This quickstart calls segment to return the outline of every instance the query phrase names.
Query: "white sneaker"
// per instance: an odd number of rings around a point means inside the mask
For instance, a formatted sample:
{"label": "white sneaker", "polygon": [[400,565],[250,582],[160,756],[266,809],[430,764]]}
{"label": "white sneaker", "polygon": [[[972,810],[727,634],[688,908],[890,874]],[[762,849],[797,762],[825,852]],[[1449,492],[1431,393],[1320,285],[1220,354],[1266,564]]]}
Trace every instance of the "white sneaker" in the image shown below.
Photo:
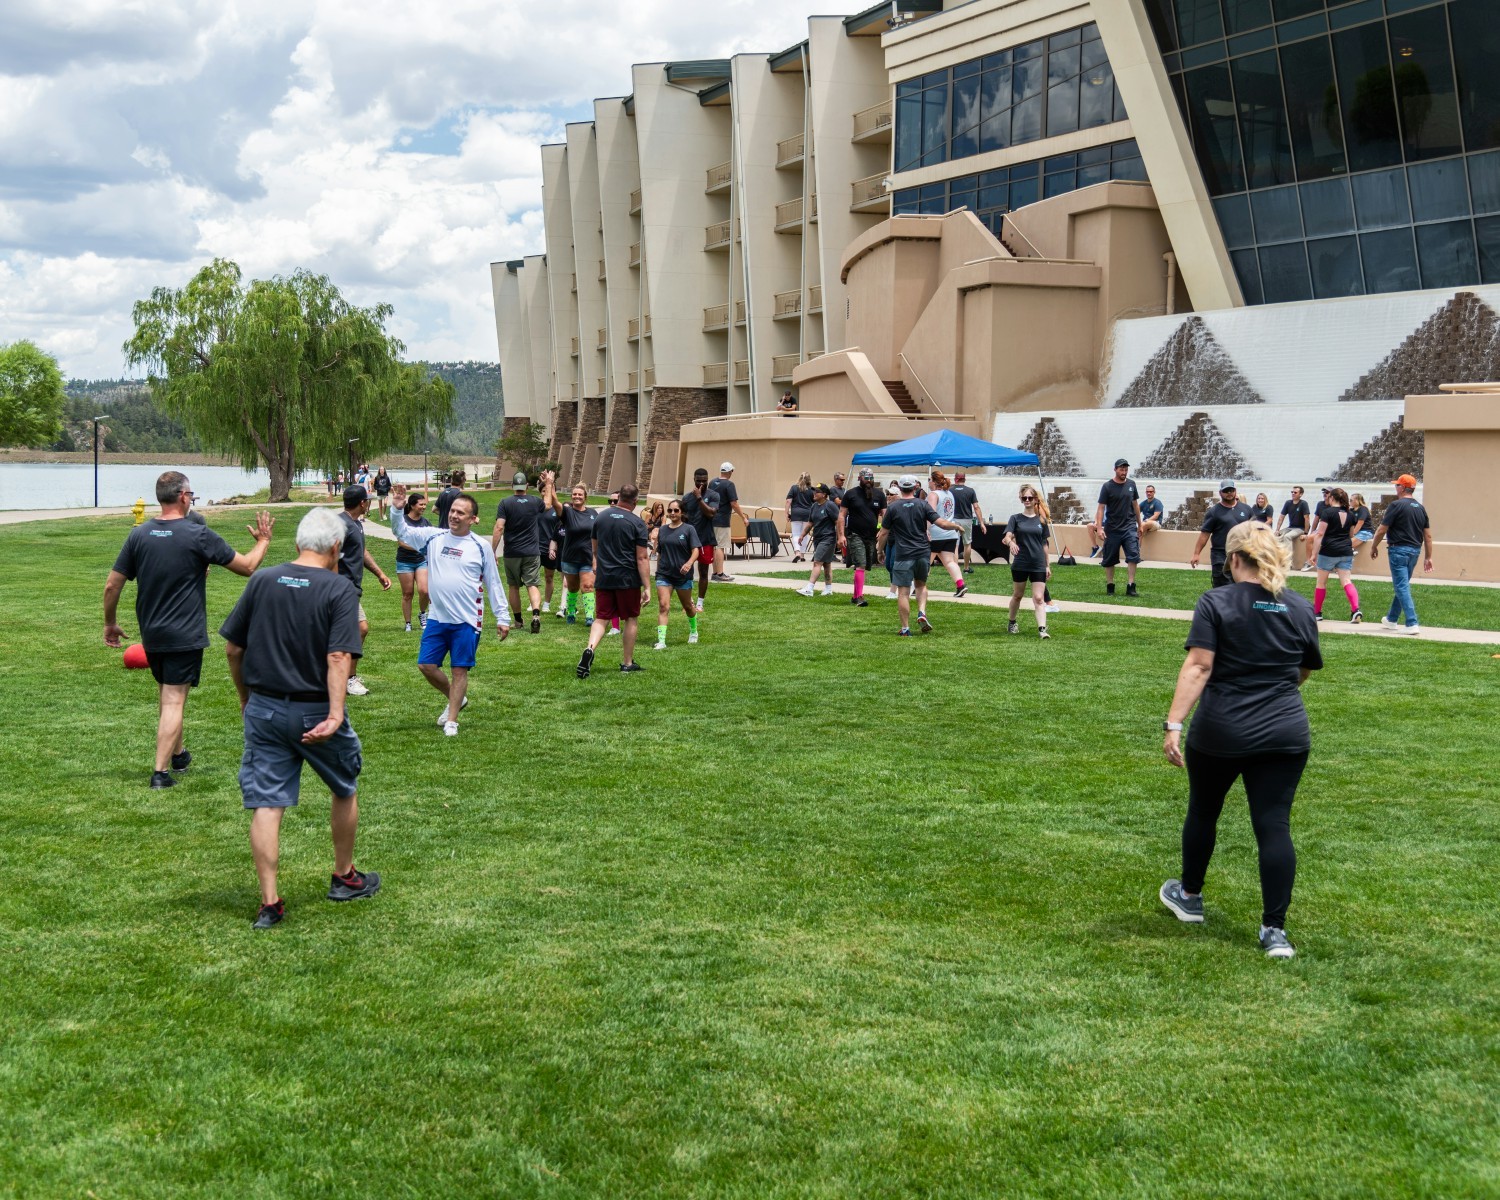
{"label": "white sneaker", "polygon": [[687,641],[689,645],[698,644],[699,636],[695,631],[689,634]]}
{"label": "white sneaker", "polygon": [[819,591],[818,595],[825,597],[833,595],[833,590],[830,588],[824,588]]}
{"label": "white sneaker", "polygon": [[1399,622],[1392,620],[1387,617],[1382,617],[1380,621],[1380,628],[1383,630],[1396,630],[1402,627]]}
{"label": "white sneaker", "polygon": [[443,729],[444,735],[448,737],[457,737],[459,729],[457,722],[452,721],[444,722]]}
{"label": "white sneaker", "polygon": [[664,641],[657,641],[652,647],[653,650],[663,650],[667,649],[667,643]]}
{"label": "white sneaker", "polygon": [[797,594],[806,597],[813,597],[815,593],[812,587],[809,585],[802,588],[797,589]]}
{"label": "white sneaker", "polygon": [[544,614],[550,613],[551,609],[550,602],[544,602],[540,611]]}
{"label": "white sneaker", "polygon": [[410,622],[406,622],[404,632],[408,633],[412,632],[412,625]]}
{"label": "white sneaker", "polygon": [[1060,611],[1060,607],[1055,601],[1046,605],[1044,611],[1051,613],[1055,613]]}
{"label": "white sneaker", "polygon": [[898,593],[894,588],[887,593],[885,598],[890,601],[894,601],[898,599]]}
{"label": "white sneaker", "polygon": [[352,675],[348,678],[346,687],[347,693],[351,695],[362,696],[368,694],[368,688],[357,675]]}
{"label": "white sneaker", "polygon": [[1419,635],[1421,627],[1417,623],[1399,628],[1399,632],[1408,635]]}
{"label": "white sneaker", "polygon": [[617,628],[611,627],[608,631],[606,636],[619,636],[621,631]]}
{"label": "white sneaker", "polygon": [[[443,727],[450,723],[448,707],[446,704],[437,720],[438,726]],[[469,706],[469,698],[467,693],[461,705],[461,711]]]}
{"label": "white sneaker", "polygon": [[695,605],[696,611],[700,613],[704,611],[704,601],[701,597],[696,599]]}

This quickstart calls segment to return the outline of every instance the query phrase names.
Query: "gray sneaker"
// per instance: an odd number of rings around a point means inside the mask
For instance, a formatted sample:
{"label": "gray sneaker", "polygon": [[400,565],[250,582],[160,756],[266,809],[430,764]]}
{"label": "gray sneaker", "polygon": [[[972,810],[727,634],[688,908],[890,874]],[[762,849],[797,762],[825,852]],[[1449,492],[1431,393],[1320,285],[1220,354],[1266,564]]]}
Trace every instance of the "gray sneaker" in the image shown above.
{"label": "gray sneaker", "polygon": [[1189,923],[1204,923],[1204,908],[1201,895],[1189,896],[1185,893],[1179,880],[1172,879],[1165,882],[1159,890],[1159,897],[1162,903],[1181,921]]}
{"label": "gray sneaker", "polygon": [[1275,959],[1289,959],[1295,956],[1295,950],[1283,929],[1274,927],[1261,926],[1259,936],[1260,944],[1267,957]]}

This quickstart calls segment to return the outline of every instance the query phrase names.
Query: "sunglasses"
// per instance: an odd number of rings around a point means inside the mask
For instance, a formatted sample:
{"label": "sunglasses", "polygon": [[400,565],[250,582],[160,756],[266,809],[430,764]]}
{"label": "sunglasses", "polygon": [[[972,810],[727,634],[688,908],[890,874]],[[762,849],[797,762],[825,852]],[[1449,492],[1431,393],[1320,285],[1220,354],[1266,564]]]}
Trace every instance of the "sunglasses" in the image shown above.
{"label": "sunglasses", "polygon": [[1024,502],[1035,502],[1038,498],[1034,495],[1023,495],[1019,498]]}

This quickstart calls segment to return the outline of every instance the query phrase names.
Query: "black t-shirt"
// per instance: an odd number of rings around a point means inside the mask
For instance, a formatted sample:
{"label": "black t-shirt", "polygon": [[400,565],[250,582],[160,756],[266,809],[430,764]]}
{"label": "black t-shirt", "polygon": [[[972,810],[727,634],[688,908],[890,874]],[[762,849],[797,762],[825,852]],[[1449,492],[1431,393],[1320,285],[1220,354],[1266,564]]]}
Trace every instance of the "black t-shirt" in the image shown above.
{"label": "black t-shirt", "polygon": [[845,490],[841,503],[846,513],[846,531],[873,538],[877,530],[881,516],[887,506],[885,494],[874,488],[867,494],[862,485]]}
{"label": "black t-shirt", "polygon": [[506,522],[503,534],[503,557],[510,558],[535,556],[541,553],[540,529],[539,524],[543,508],[542,502],[538,496],[517,493],[500,503],[497,515]]}
{"label": "black t-shirt", "polygon": [[219,633],[230,643],[244,648],[243,681],[253,691],[281,694],[327,692],[327,654],[347,651],[357,660],[362,652],[358,614],[359,594],[345,577],[323,569],[290,562],[262,570],[253,575]]}
{"label": "black t-shirt", "polygon": [[717,494],[718,507],[714,517],[713,523],[716,528],[731,528],[732,504],[738,500],[737,490],[732,480],[719,478],[710,482],[709,488]]}
{"label": "black t-shirt", "polygon": [[837,525],[840,509],[831,499],[820,504],[815,502],[807,519],[811,521],[815,542],[835,539],[837,535]]}
{"label": "black t-shirt", "polygon": [[1275,513],[1269,502],[1267,505],[1258,507],[1251,505],[1252,520],[1265,523],[1270,523],[1274,521]]}
{"label": "black t-shirt", "polygon": [[1289,499],[1282,505],[1281,514],[1287,517],[1286,528],[1291,529],[1306,529],[1310,511],[1308,503],[1304,500],[1293,501]]}
{"label": "black t-shirt", "polygon": [[382,472],[374,478],[373,483],[374,489],[378,495],[383,496],[387,495],[391,491],[392,485],[392,481],[386,472]]}
{"label": "black t-shirt", "polygon": [[1315,530],[1319,521],[1324,519],[1325,511],[1332,506],[1330,501],[1326,497],[1318,502],[1313,511],[1311,527]]}
{"label": "black t-shirt", "polygon": [[846,489],[837,485],[830,485],[829,492],[829,498],[836,503],[841,502],[842,498],[845,493]]}
{"label": "black t-shirt", "polygon": [[461,489],[450,486],[442,490],[438,495],[435,502],[435,506],[437,514],[437,527],[447,529],[448,525],[448,513],[454,500],[463,493]]}
{"label": "black t-shirt", "polygon": [[684,523],[692,526],[698,535],[701,546],[707,548],[715,545],[714,520],[708,504],[713,503],[714,495],[711,490],[705,488],[705,499],[708,503],[701,500],[695,490],[684,494],[680,499]]}
{"label": "black t-shirt", "polygon": [[1029,517],[1024,513],[1016,513],[1010,517],[1004,533],[1014,537],[1019,547],[1010,564],[1013,570],[1044,573],[1047,568],[1047,545],[1051,530],[1039,515]]}
{"label": "black t-shirt", "polygon": [[1424,507],[1412,497],[1400,497],[1388,506],[1383,514],[1381,522],[1387,529],[1387,540],[1391,545],[1419,547],[1424,546],[1424,533],[1429,527],[1429,521]]}
{"label": "black t-shirt", "polygon": [[547,505],[538,521],[538,534],[539,544],[544,566],[554,566],[555,562],[546,558],[549,544],[555,540],[559,540],[558,535],[559,520],[554,509]]}
{"label": "black t-shirt", "polygon": [[1346,510],[1334,505],[1330,505],[1323,510],[1323,517],[1327,527],[1318,548],[1319,556],[1343,557],[1353,554],[1351,531],[1355,523],[1355,518]]}
{"label": "black t-shirt", "polygon": [[237,552],[207,525],[185,519],[163,520],[155,517],[132,529],[125,541],[112,569],[137,583],[135,608],[142,644],[149,650],[164,653],[207,649],[206,574],[209,564],[228,565]]}
{"label": "black t-shirt", "polygon": [[596,510],[589,508],[578,510],[570,506],[565,506],[559,519],[559,531],[564,536],[560,556],[563,563],[571,565],[581,565],[592,571],[592,540],[595,523],[598,515]]}
{"label": "black t-shirt", "polygon": [[1360,505],[1354,512],[1354,519],[1356,523],[1363,522],[1361,533],[1368,533],[1373,535],[1374,530],[1371,524],[1371,513],[1368,507],[1364,505]]}
{"label": "black t-shirt", "polygon": [[593,544],[597,565],[597,587],[606,590],[626,590],[642,586],[636,555],[636,548],[649,546],[649,536],[645,523],[638,515],[617,506],[611,506],[598,514],[593,531]]}
{"label": "black t-shirt", "polygon": [[340,514],[346,528],[342,543],[338,565],[338,572],[350,580],[357,592],[362,592],[362,580],[365,567],[365,537],[362,523],[351,516],[347,510]]}
{"label": "black t-shirt", "polygon": [[904,497],[891,503],[882,522],[894,549],[895,562],[925,560],[932,550],[928,538],[928,528],[939,516],[929,503],[911,497]]}
{"label": "black t-shirt", "polygon": [[[426,552],[425,548],[418,550],[409,549],[404,543],[398,542],[396,550],[396,562],[414,565],[420,565],[426,563]],[[407,526],[414,528],[433,528],[432,522],[424,518],[414,522],[407,519]]]}
{"label": "black t-shirt", "polygon": [[1214,554],[1223,556],[1228,532],[1236,526],[1252,519],[1250,507],[1241,502],[1237,502],[1232,506],[1226,506],[1221,503],[1215,503],[1208,510],[1199,531],[1211,534],[1210,546]]}
{"label": "black t-shirt", "polygon": [[804,489],[795,485],[789,489],[786,498],[791,502],[789,516],[791,520],[805,521],[809,520],[809,511],[814,502],[812,489]]}
{"label": "black t-shirt", "polygon": [[1268,753],[1297,753],[1310,749],[1310,731],[1298,684],[1301,669],[1317,670],[1323,666],[1312,604],[1289,589],[1276,598],[1256,583],[1242,582],[1212,590],[1199,597],[1185,648],[1200,648],[1214,652],[1214,665],[1187,734],[1187,744],[1196,751],[1224,757],[1242,757]]}
{"label": "black t-shirt", "polygon": [[969,520],[974,519],[974,507],[977,500],[977,494],[974,489],[965,484],[955,484],[949,489],[954,501],[955,507],[954,520]]}
{"label": "black t-shirt", "polygon": [[1111,532],[1124,532],[1136,526],[1135,506],[1139,498],[1136,482],[1128,478],[1122,485],[1111,478],[1103,483],[1097,501],[1105,506],[1105,529]]}
{"label": "black t-shirt", "polygon": [[676,581],[684,578],[681,568],[686,564],[693,550],[701,547],[701,540],[693,527],[684,522],[675,529],[665,524],[659,528],[657,536],[657,560],[656,575]]}

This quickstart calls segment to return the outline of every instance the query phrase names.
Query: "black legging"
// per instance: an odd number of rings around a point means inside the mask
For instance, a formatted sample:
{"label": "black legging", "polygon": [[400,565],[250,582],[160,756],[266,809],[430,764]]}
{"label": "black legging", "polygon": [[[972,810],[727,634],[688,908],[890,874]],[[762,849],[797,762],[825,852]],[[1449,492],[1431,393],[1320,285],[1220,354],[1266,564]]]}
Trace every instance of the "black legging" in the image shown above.
{"label": "black legging", "polygon": [[1207,754],[1188,747],[1184,756],[1190,785],[1188,810],[1182,833],[1182,888],[1189,893],[1201,892],[1216,840],[1216,827],[1227,793],[1237,778],[1243,776],[1258,850],[1263,907],[1262,924],[1283,929],[1295,879],[1296,855],[1290,832],[1290,809],[1308,758],[1308,752],[1228,758]]}

